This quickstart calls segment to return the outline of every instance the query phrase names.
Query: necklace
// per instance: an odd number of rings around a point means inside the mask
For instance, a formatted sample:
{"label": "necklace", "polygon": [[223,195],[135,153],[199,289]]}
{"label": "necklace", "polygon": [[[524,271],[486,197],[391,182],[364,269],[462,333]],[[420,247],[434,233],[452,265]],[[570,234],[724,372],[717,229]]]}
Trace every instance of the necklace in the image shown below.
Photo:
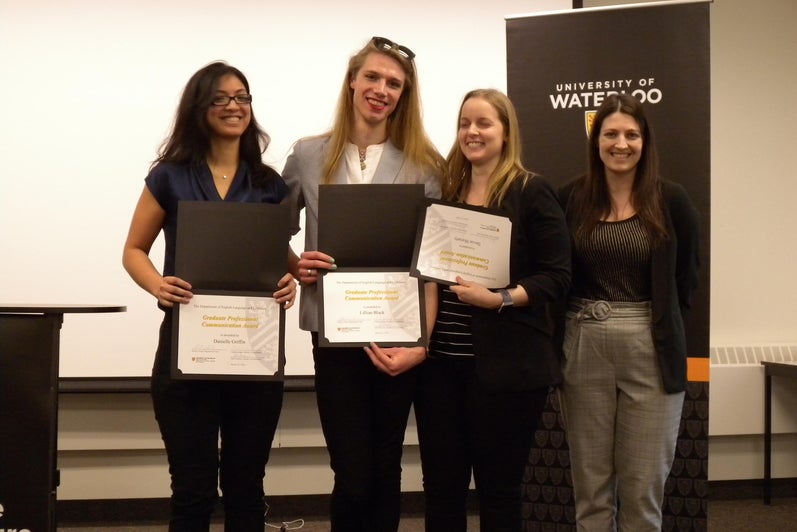
{"label": "necklace", "polygon": [[228,175],[218,170],[218,168],[214,165],[210,163],[209,164],[212,176],[215,177],[219,175],[221,175],[222,180],[226,180],[228,179]]}
{"label": "necklace", "polygon": [[364,171],[366,168],[366,150],[358,150],[359,159],[361,171]]}

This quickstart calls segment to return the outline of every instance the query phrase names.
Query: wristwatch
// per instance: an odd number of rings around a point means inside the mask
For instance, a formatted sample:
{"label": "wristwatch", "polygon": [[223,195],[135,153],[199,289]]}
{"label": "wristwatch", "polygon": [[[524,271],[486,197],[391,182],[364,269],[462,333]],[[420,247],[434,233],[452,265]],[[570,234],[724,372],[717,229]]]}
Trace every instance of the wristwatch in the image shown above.
{"label": "wristwatch", "polygon": [[497,312],[501,312],[501,310],[505,307],[514,305],[514,302],[508,290],[506,289],[498,289],[496,292],[502,296],[502,301],[501,305],[497,310]]}

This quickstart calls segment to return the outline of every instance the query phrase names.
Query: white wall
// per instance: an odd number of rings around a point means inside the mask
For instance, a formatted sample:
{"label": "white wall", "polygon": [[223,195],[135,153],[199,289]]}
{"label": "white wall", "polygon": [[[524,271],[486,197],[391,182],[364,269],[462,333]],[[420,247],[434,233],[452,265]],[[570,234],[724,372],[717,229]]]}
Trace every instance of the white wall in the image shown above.
{"label": "white wall", "polygon": [[[797,74],[794,59],[797,41],[788,24],[797,18],[797,4],[791,0],[715,0],[711,7],[712,29],[712,345],[797,344],[797,311],[793,273],[797,240],[789,234],[797,224],[797,212],[790,208],[797,194],[797,171],[791,161],[790,143],[797,113],[792,101]],[[146,395],[124,400],[121,396],[64,396],[59,461],[63,479],[58,498],[110,498],[165,495],[165,467]],[[106,297],[89,283],[98,265],[88,265],[90,274],[66,289],[50,277],[62,255],[46,255],[48,263],[42,266],[15,254],[40,254],[41,236],[21,227],[19,207],[12,220],[7,217],[11,203],[21,203],[22,185],[43,180],[33,163],[44,156],[8,156],[8,143],[30,155],[34,148],[19,148],[18,133],[32,130],[25,116],[39,116],[39,102],[25,102],[19,94],[28,93],[23,72],[0,86],[1,98],[17,97],[7,124],[0,132],[0,151],[16,172],[3,172],[4,191],[0,197],[0,240],[13,265],[0,260],[0,298],[10,293],[20,300],[49,301],[48,295],[70,296],[76,301],[117,303],[123,297]],[[299,439],[275,452],[269,474],[280,479],[271,493],[312,493],[301,489],[331,486],[310,393],[301,399],[288,393],[283,419]],[[152,96],[167,93],[172,100],[162,103],[158,113],[162,121],[135,134],[146,136],[150,144],[137,150],[137,159],[109,178],[115,184],[100,191],[122,197],[123,214],[102,212],[116,228],[114,236],[103,241],[111,256],[103,268],[119,270],[118,255],[129,214],[148,160],[165,129],[180,86],[195,65],[186,64],[180,74],[147,90]],[[709,480],[748,479],[763,476],[761,434],[711,436]],[[475,23],[461,23],[448,13],[435,19],[435,31],[428,33],[429,54],[451,34],[466,35],[469,44],[448,58],[476,78],[484,66],[502,63],[504,51],[488,61],[480,54],[484,41]],[[436,142],[446,143],[447,128],[461,94],[459,74],[425,65],[418,50],[423,87],[435,86],[439,97],[425,96],[426,115],[442,116]],[[340,64],[326,77],[306,73],[323,65],[279,76],[279,81],[262,78],[252,85],[277,91],[282,84],[325,88],[301,99],[302,104],[319,110],[318,129],[327,123]],[[797,439],[787,424],[776,441],[773,472],[776,477],[797,477]],[[57,197],[80,199],[86,192],[81,172],[106,173],[87,163],[78,167],[67,165],[68,186],[55,187]],[[408,447],[404,490],[418,489],[417,448]],[[82,237],[63,259],[68,264],[87,247],[97,248],[98,243]],[[113,113],[99,108],[86,95],[74,103],[84,114]],[[7,36],[9,1],[0,0],[0,40]],[[55,153],[60,136],[48,134],[42,153]],[[30,205],[37,213],[56,204],[49,191],[40,203]],[[361,43],[357,38],[330,56],[341,58]],[[59,86],[31,87],[43,99]],[[17,69],[8,70],[6,46],[0,47],[3,71],[19,74]],[[123,471],[125,482],[111,483],[109,471]],[[79,125],[80,113],[66,109],[63,115]],[[761,385],[759,380],[738,384],[739,391]],[[385,34],[401,41],[401,24]],[[141,64],[130,77],[141,78],[148,70]],[[296,136],[311,132],[315,127],[295,127]],[[737,411],[712,401],[712,419],[716,409]],[[257,65],[240,64],[247,73],[258,71]],[[47,108],[46,116],[61,117],[60,110]],[[133,419],[134,435],[120,419]],[[255,106],[257,114],[268,126],[267,114]],[[489,84],[483,77],[473,80],[473,85]],[[414,13],[436,8],[421,5]],[[618,47],[634,44],[623,43],[618,29]],[[142,349],[142,356],[149,360],[151,351]],[[131,134],[125,138],[125,146],[135,140]],[[63,129],[60,118],[52,125]],[[134,333],[149,338],[146,330]],[[585,1],[586,8],[600,3]],[[85,220],[77,227],[91,227]],[[125,154],[120,147],[113,155]]]}
{"label": "white wall", "polygon": [[[793,266],[797,260],[797,241],[789,232],[796,225],[797,171],[793,162],[792,131],[797,119],[797,110],[792,102],[797,81],[797,38],[790,23],[797,17],[797,4],[791,0],[765,0],[753,3],[742,0],[715,0],[712,10],[712,256],[711,341],[714,346],[785,344],[794,345],[797,338],[797,309],[792,302],[797,293]],[[763,438],[757,434],[712,436],[710,443],[709,479],[761,478],[763,474]],[[788,380],[775,381],[773,428],[777,434],[773,441],[773,476],[797,477],[797,443],[794,395],[785,394],[794,384]],[[723,376],[732,374],[732,370],[718,367],[712,376],[710,424],[718,429],[730,418],[740,418],[743,411],[729,404],[732,397],[748,397],[748,403],[762,405],[763,371],[750,372],[751,382],[740,382],[727,394],[722,394]],[[745,418],[759,420],[759,426],[763,426],[763,409],[758,409]]]}
{"label": "white wall", "polygon": [[[192,73],[212,60],[225,59],[242,69],[250,80],[256,117],[274,139],[265,159],[280,170],[293,142],[300,137],[327,130],[349,57],[374,35],[386,36],[415,50],[428,133],[441,151],[447,151],[453,138],[459,101],[467,90],[481,85],[506,89],[505,15],[570,7],[570,0],[509,0],[461,3],[455,11],[450,3],[407,0],[395,5],[372,5],[350,1],[305,0],[301,2],[146,0],[111,2],[98,0],[0,0],[0,99],[5,106],[0,133],[0,250],[0,301],[7,302],[127,305],[127,314],[67,316],[62,332],[61,376],[147,376],[150,371],[161,314],[153,298],[135,286],[121,267],[121,247],[150,162],[169,128],[181,90]],[[288,312],[286,374],[312,374],[309,336],[297,330],[297,311]],[[161,241],[152,254],[158,268],[162,262]],[[301,234],[295,246],[304,246]]]}
{"label": "white wall", "polygon": [[791,0],[764,0],[752,3],[741,0],[716,0],[712,8],[712,159],[712,260],[711,345],[757,345],[771,343],[795,344],[797,337],[797,307],[792,303],[797,294],[797,277],[793,274],[797,259],[797,239],[791,233],[797,225],[797,167],[794,163],[794,126],[797,121],[797,108],[794,103],[797,80],[797,37],[792,24],[797,17],[797,4]]}
{"label": "white wall", "polygon": [[[441,150],[448,150],[459,98],[470,87],[489,85],[505,88],[504,15],[567,8],[570,0],[467,2],[454,15],[448,5],[411,0],[384,18],[361,13],[361,4],[313,1],[275,5],[245,0],[233,0],[217,13],[213,2],[151,1],[111,3],[88,0],[58,3],[45,0],[0,0],[0,100],[7,102],[0,137],[0,191],[0,302],[127,304],[127,314],[67,316],[63,330],[62,376],[148,375],[160,316],[151,298],[130,281],[120,264],[121,247],[146,170],[171,122],[180,90],[191,73],[209,61],[224,57],[248,73],[255,96],[255,113],[274,138],[266,158],[280,169],[295,138],[324,130],[329,123],[346,58],[374,32],[405,42],[416,50],[428,131]],[[711,346],[797,344],[797,283],[792,273],[797,247],[789,234],[797,214],[791,207],[797,191],[789,145],[797,115],[792,99],[797,76],[794,58],[797,36],[789,27],[797,12],[793,0],[715,0],[712,4],[712,197]],[[298,331],[295,311],[288,314],[288,374],[312,373],[307,336]],[[626,0],[585,0],[585,7],[637,3]]]}
{"label": "white wall", "polygon": [[[67,394],[60,397],[58,468],[61,472],[61,484],[58,490],[58,500],[76,500],[169,497],[170,493],[167,462],[148,394]],[[333,480],[315,403],[315,394],[311,392],[292,392],[286,394],[280,424],[273,445],[266,477],[266,490],[269,495],[297,495],[331,493]],[[411,416],[405,443],[402,486],[405,491],[421,491],[420,464],[413,416]]]}

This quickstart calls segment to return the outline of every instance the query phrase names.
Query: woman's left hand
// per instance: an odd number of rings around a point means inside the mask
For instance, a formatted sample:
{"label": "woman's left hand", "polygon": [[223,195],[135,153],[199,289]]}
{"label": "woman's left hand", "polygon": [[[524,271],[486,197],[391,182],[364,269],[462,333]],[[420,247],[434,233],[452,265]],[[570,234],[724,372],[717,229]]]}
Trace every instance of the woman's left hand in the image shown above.
{"label": "woman's left hand", "polygon": [[289,272],[277,282],[279,289],[274,292],[274,299],[285,308],[287,309],[293,306],[297,290],[297,285],[293,277]]}
{"label": "woman's left hand", "polygon": [[418,365],[426,359],[426,348],[421,346],[417,347],[402,347],[382,348],[373,342],[368,346],[364,347],[365,351],[378,370],[391,376],[396,376]]}
{"label": "woman's left hand", "polygon": [[490,290],[480,283],[473,281],[468,281],[457,275],[456,279],[457,285],[451,285],[450,290],[455,293],[460,301],[478,307],[489,309],[496,309],[500,307],[502,302],[501,295]]}

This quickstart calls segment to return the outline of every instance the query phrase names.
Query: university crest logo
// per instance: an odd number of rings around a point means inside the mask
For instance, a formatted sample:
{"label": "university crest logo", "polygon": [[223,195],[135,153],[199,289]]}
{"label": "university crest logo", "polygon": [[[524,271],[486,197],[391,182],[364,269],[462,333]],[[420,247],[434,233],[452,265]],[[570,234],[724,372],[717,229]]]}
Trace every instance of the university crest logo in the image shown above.
{"label": "university crest logo", "polygon": [[585,126],[586,134],[587,138],[589,138],[595,118],[596,112],[595,110],[589,110],[585,112]]}

